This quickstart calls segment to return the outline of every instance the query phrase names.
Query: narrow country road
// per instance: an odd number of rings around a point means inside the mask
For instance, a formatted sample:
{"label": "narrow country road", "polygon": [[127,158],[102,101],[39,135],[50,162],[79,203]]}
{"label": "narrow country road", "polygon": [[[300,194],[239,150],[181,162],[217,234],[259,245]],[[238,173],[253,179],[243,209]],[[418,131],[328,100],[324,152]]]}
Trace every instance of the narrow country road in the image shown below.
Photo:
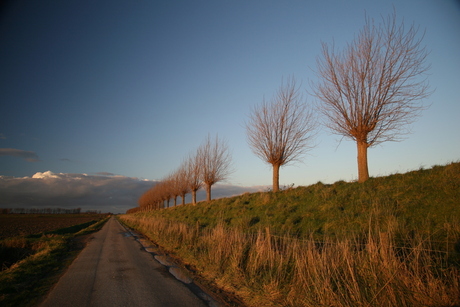
{"label": "narrow country road", "polygon": [[121,306],[125,307],[130,306],[208,306],[195,295],[182,283],[173,277],[164,266],[159,263],[147,252],[141,246],[113,216],[99,232],[95,233],[93,238],[74,261],[39,307],[93,306],[97,307],[108,306],[112,307]]}

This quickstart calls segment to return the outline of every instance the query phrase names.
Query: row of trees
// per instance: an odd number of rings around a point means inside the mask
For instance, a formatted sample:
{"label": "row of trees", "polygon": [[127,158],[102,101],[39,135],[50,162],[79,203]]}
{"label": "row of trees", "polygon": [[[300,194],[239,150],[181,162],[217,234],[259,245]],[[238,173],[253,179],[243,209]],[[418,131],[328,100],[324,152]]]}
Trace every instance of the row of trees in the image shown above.
{"label": "row of trees", "polygon": [[198,148],[195,153],[190,154],[182,163],[177,170],[173,172],[141,196],[139,200],[140,209],[158,209],[170,206],[171,199],[176,207],[178,197],[182,197],[182,204],[185,204],[185,198],[187,194],[192,193],[192,203],[196,205],[196,194],[199,189],[203,187],[206,191],[206,197],[207,201],[211,201],[211,188],[216,183],[227,179],[232,172],[232,159],[230,150],[226,142],[218,137],[212,138],[209,134],[204,141]]}
{"label": "row of trees", "polygon": [[[0,214],[78,214],[82,213],[80,208],[69,209],[57,208],[0,208]],[[101,214],[101,211],[93,210],[87,210],[87,211],[83,213],[94,214]]]}
{"label": "row of trees", "polygon": [[[321,56],[317,58],[317,70],[318,82],[312,84],[313,95],[321,102],[316,107],[324,119],[323,124],[333,133],[357,142],[358,181],[363,182],[369,179],[367,152],[368,148],[387,141],[399,141],[403,135],[409,133],[408,127],[425,107],[418,102],[430,95],[428,83],[424,77],[430,66],[425,64],[427,56],[426,48],[421,45],[423,35],[418,37],[418,29],[413,25],[406,30],[404,23],[398,24],[395,11],[376,26],[372,19],[366,18],[365,25],[354,41],[341,51],[334,50],[334,46],[323,43]],[[278,179],[280,166],[296,161],[308,150],[315,146],[312,142],[317,125],[315,117],[300,94],[294,79],[289,79],[286,85],[282,85],[272,101],[263,103],[253,109],[247,127],[248,141],[254,153],[273,167],[273,192],[279,189]]]}
{"label": "row of trees", "polygon": [[[428,90],[428,82],[424,77],[430,66],[425,64],[428,52],[421,44],[423,36],[418,36],[418,29],[412,25],[406,30],[404,23],[398,24],[395,11],[376,26],[372,19],[366,18],[365,25],[354,41],[338,52],[333,46],[323,43],[322,54],[317,60],[317,69],[318,81],[312,84],[313,95],[321,102],[316,107],[324,119],[323,124],[335,134],[355,141],[357,145],[358,181],[363,182],[369,179],[367,156],[368,148],[387,141],[399,141],[404,134],[409,132],[407,128],[425,107],[418,102],[431,94]],[[318,123],[312,109],[306,102],[294,78],[289,78],[280,88],[271,101],[264,101],[253,108],[246,126],[248,142],[254,154],[273,167],[273,192],[279,191],[279,171],[280,167],[299,160],[312,147]],[[156,204],[157,208],[161,202],[173,198],[175,205],[177,196],[182,196],[183,204],[185,194],[190,190],[195,196],[202,183],[206,187],[207,200],[211,200],[211,185],[227,177],[230,163],[227,147],[222,146],[217,137],[214,142],[208,137],[204,144],[175,172],[140,198],[141,206]],[[194,195],[193,203],[197,202]]]}

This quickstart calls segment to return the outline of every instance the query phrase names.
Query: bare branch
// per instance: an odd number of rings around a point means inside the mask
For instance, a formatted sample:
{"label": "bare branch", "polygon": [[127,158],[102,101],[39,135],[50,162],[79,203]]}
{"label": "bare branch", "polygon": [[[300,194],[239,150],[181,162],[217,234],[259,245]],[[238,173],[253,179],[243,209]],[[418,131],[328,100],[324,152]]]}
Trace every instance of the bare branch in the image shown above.
{"label": "bare branch", "polygon": [[196,192],[202,187],[201,174],[201,164],[200,157],[198,151],[194,154],[190,154],[188,160],[187,164],[188,178],[189,187],[192,193],[192,202],[195,206],[196,204]]}
{"label": "bare branch", "polygon": [[279,167],[290,163],[299,161],[304,154],[314,146],[312,142],[314,138],[317,125],[316,121],[311,110],[305,102],[297,86],[294,78],[288,78],[286,84],[283,82],[276,94],[270,102],[263,101],[261,104],[253,108],[246,126],[248,142],[253,152],[264,161],[272,165],[274,169],[273,186],[273,190],[277,191],[279,187],[279,179],[277,174]]}
{"label": "bare branch", "polygon": [[226,180],[233,171],[232,166],[232,158],[227,143],[224,141],[219,139],[217,135],[213,141],[209,135],[198,149],[197,154],[198,159],[201,171],[201,179],[205,186],[207,194],[207,201],[211,201],[211,186],[218,182]]}
{"label": "bare branch", "polygon": [[[322,56],[317,59],[317,73],[320,81],[313,85],[314,95],[322,101],[320,110],[326,119],[325,125],[334,133],[351,139],[357,142],[358,147],[366,148],[388,141],[399,141],[402,135],[408,134],[407,128],[420,114],[424,107],[420,104],[420,100],[429,96],[428,83],[424,77],[430,66],[425,64],[428,51],[421,45],[423,37],[418,37],[418,29],[412,25],[406,30],[403,22],[398,26],[395,12],[384,19],[377,27],[372,19],[366,18],[365,25],[353,42],[340,53],[323,42],[322,47]],[[365,164],[366,170],[361,170],[359,165],[360,182],[368,179],[367,163],[358,158],[358,165]],[[367,159],[367,154],[362,149],[360,153],[365,154]]]}

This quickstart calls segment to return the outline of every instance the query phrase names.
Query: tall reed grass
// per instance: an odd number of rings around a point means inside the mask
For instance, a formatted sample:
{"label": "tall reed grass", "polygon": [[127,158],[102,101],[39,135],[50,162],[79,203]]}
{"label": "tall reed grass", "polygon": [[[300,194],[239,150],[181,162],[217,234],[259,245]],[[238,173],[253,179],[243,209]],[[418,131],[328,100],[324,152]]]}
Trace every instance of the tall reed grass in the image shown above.
{"label": "tall reed grass", "polygon": [[320,241],[314,234],[301,237],[288,235],[274,236],[269,227],[250,233],[238,227],[230,227],[223,221],[214,226],[202,228],[198,223],[194,226],[144,214],[119,216],[121,220],[129,226],[137,229],[165,248],[196,268],[201,275],[214,281],[219,286],[240,296],[248,306],[460,306],[460,274],[457,251],[460,235],[460,224],[445,223],[441,229],[429,234],[406,231],[399,226],[397,220],[382,227],[370,218],[368,232],[358,235],[335,237],[324,236]]}

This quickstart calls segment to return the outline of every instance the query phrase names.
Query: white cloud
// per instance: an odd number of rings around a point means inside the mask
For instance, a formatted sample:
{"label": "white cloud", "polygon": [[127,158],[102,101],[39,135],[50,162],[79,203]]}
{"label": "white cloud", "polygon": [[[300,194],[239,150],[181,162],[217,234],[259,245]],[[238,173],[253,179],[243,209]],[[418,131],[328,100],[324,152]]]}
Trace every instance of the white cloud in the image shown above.
{"label": "white cloud", "polygon": [[[118,175],[112,176],[60,173],[54,173],[50,171],[38,172],[31,177],[25,177],[21,178],[5,176],[0,176],[0,207],[5,208],[80,208],[84,211],[89,210],[99,210],[103,212],[122,213],[131,208],[139,206],[137,202],[140,196],[153,186],[157,181],[122,176]],[[227,197],[248,192],[264,191],[267,187],[242,187],[230,185],[222,185],[216,184],[212,190],[213,198]],[[205,199],[205,193],[202,189],[197,196],[199,201]],[[185,200],[190,203],[190,195]]]}
{"label": "white cloud", "polygon": [[47,172],[38,172],[32,176],[32,178],[37,179],[55,178],[59,178],[60,177],[56,175],[50,171],[45,171]]}

